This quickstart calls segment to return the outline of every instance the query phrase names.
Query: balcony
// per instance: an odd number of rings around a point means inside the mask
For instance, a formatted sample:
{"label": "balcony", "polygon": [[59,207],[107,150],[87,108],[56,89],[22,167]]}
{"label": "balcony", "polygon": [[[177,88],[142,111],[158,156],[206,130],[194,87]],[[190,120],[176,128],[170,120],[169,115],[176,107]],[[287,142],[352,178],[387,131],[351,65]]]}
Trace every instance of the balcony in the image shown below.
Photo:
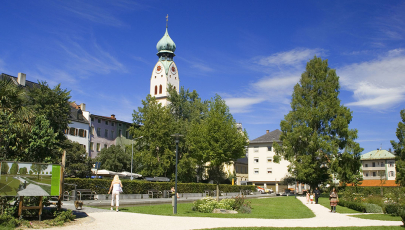
{"label": "balcony", "polygon": [[365,167],[363,165],[362,170],[365,171],[385,171],[386,168],[384,167],[386,166],[374,167],[371,166]]}
{"label": "balcony", "polygon": [[[381,180],[381,177],[377,175],[378,176],[371,176],[373,175],[370,176],[366,177],[368,176],[363,176],[363,180]],[[384,175],[383,180],[387,180],[387,179]]]}

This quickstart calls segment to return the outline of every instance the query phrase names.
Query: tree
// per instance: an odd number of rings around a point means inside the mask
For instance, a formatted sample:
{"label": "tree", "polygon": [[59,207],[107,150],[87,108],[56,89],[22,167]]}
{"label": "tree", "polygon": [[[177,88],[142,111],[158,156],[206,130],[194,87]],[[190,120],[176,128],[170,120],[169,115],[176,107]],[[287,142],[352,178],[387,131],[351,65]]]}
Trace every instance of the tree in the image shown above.
{"label": "tree", "polygon": [[[280,123],[282,133],[280,137],[282,145],[275,143],[274,145],[277,155],[281,156],[290,161],[289,172],[293,174],[299,182],[305,183],[310,185],[312,189],[318,186],[318,184],[325,182],[330,178],[330,174],[340,172],[340,177],[345,180],[358,173],[359,155],[363,149],[354,141],[357,137],[357,130],[349,129],[349,124],[352,119],[352,112],[346,107],[340,104],[339,95],[339,78],[336,74],[335,70],[329,68],[327,60],[323,60],[316,56],[306,64],[306,70],[301,76],[300,82],[295,85],[291,103],[291,110]],[[339,170],[339,167],[345,167],[344,171]]]}
{"label": "tree", "polygon": [[43,175],[43,170],[47,169],[48,167],[48,165],[46,164],[32,164],[30,168],[30,173],[31,175],[31,170],[33,174],[37,174],[38,178],[38,181],[40,177],[39,176],[41,173],[41,171]]}
{"label": "tree", "polygon": [[27,168],[25,167],[19,169],[19,174],[22,175],[26,175],[27,173]]}
{"label": "tree", "polygon": [[391,143],[393,147],[395,155],[396,155],[396,183],[401,185],[399,186],[405,186],[405,109],[404,109],[400,111],[401,120],[403,121],[398,123],[398,127],[396,130],[396,135],[398,139],[398,143],[391,139]]}
{"label": "tree", "polygon": [[87,155],[86,151],[79,143],[70,141],[71,140],[65,140],[64,146],[66,146],[66,164],[65,171],[66,175],[73,177],[85,178],[91,176],[92,161]]}
{"label": "tree", "polygon": [[178,169],[178,175],[179,181],[188,182],[196,181],[197,172],[202,179],[201,172],[204,170],[196,170],[196,166],[200,169],[204,168],[203,162],[195,160],[197,159],[190,151],[189,147],[191,146],[190,139],[186,138],[193,122],[199,122],[206,118],[208,109],[208,101],[202,101],[195,89],[191,92],[183,87],[180,88],[179,93],[173,88],[170,86],[168,90],[169,94],[168,100],[171,102],[168,106],[170,112],[174,117],[175,133],[181,133],[184,137],[179,143],[179,152],[178,156],[179,160]]}
{"label": "tree", "polygon": [[96,158],[95,161],[100,163],[101,164],[103,169],[110,170],[115,172],[128,171],[130,170],[131,155],[127,153],[124,152],[124,149],[119,146],[111,145],[111,146],[107,148],[103,148]]}
{"label": "tree", "polygon": [[2,162],[0,163],[1,165],[1,174],[8,174],[9,168],[8,163],[4,162]]}
{"label": "tree", "polygon": [[168,108],[161,105],[155,98],[148,95],[146,100],[142,100],[143,107],[138,107],[138,111],[134,111],[133,116],[134,126],[131,130],[132,137],[138,137],[143,136],[143,138],[137,140],[133,148],[138,151],[134,151],[134,160],[139,167],[139,174],[150,176],[171,176],[174,172],[175,150],[174,139],[171,135],[175,133],[174,119]]}
{"label": "tree", "polygon": [[19,169],[18,164],[19,163],[14,162],[11,166],[10,170],[10,174],[12,175],[16,175]]}
{"label": "tree", "polygon": [[217,94],[209,103],[207,117],[200,121],[193,121],[191,129],[187,137],[190,144],[190,150],[197,159],[199,161],[209,164],[210,177],[217,185],[217,199],[218,201],[219,189],[219,184],[224,175],[223,168],[223,163],[228,163],[244,156],[248,138],[246,132],[239,132],[236,126],[236,123],[229,111],[229,109],[224,100]]}

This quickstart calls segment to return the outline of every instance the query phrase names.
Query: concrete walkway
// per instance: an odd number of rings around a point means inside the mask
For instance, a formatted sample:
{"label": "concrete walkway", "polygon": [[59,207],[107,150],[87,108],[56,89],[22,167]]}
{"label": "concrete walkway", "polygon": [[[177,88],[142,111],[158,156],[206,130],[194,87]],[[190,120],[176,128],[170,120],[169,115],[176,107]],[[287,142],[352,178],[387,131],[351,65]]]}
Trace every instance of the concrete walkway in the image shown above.
{"label": "concrete walkway", "polygon": [[149,229],[179,230],[200,229],[207,228],[230,227],[333,227],[356,226],[398,226],[402,225],[402,221],[387,221],[369,220],[351,217],[345,214],[334,213],[330,213],[330,210],[318,204],[306,204],[305,197],[298,197],[307,207],[313,211],[316,217],[303,219],[251,219],[221,218],[193,217],[183,217],[163,216],[111,211],[107,210],[103,210],[85,207],[84,210],[89,215],[77,224],[69,226],[49,229],[61,229],[68,230],[72,229],[103,230],[120,229],[118,230],[140,229],[151,230]]}

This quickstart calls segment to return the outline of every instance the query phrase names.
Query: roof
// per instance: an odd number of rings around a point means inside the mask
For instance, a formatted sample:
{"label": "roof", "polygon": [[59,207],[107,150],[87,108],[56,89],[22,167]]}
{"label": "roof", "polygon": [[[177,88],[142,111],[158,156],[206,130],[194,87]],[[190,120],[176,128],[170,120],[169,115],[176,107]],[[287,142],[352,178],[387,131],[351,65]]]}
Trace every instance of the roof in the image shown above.
{"label": "roof", "polygon": [[250,143],[261,143],[274,142],[279,142],[280,140],[281,131],[278,129],[277,129],[273,131],[265,134],[255,139],[250,141]]}
{"label": "roof", "polygon": [[123,123],[130,125],[134,124],[132,123],[118,120],[114,117],[115,118],[111,117],[103,116],[100,115],[90,114],[90,117],[100,118],[102,119],[116,122]]}
{"label": "roof", "polygon": [[395,155],[391,153],[386,150],[373,150],[373,151],[366,153],[362,155],[361,156],[360,160],[367,160],[384,159],[395,159]]}
{"label": "roof", "polygon": [[3,72],[0,76],[0,80],[7,79],[11,79],[12,82],[16,85],[22,87],[35,88],[39,88],[40,85],[37,83],[30,81],[26,80],[25,86],[20,85],[17,81],[17,77],[12,76],[4,73]]}
{"label": "roof", "polygon": [[176,51],[176,46],[174,42],[170,37],[168,33],[167,27],[166,26],[166,30],[164,35],[159,41],[156,46],[156,48],[158,51],[158,53],[163,53],[161,52],[170,53],[174,53],[175,49]]}
{"label": "roof", "polygon": [[[394,180],[385,180],[383,184],[381,186],[381,180],[363,180],[361,184],[357,186],[364,187],[381,187],[379,186],[387,187],[391,187],[400,186],[394,182],[396,181]],[[347,184],[347,186],[352,186],[352,184]]]}
{"label": "roof", "polygon": [[80,122],[82,123],[89,124],[89,121],[84,117],[81,109],[71,104],[70,112],[69,116],[69,120],[72,121]]}

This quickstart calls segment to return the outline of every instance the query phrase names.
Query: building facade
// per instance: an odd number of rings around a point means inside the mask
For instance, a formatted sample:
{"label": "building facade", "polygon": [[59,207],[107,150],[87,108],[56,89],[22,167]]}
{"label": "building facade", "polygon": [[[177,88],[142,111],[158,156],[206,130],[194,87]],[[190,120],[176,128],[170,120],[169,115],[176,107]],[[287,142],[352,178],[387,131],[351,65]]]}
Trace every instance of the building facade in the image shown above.
{"label": "building facade", "polygon": [[266,134],[255,139],[250,141],[248,149],[248,169],[249,181],[255,185],[262,186],[266,189],[271,189],[277,193],[282,193],[288,186],[281,183],[284,178],[289,175],[288,171],[288,167],[290,163],[286,160],[282,159],[278,164],[274,162],[275,151],[274,150],[273,143],[282,143],[280,140],[281,131],[277,129],[271,132],[268,130],[266,130]]}
{"label": "building facade", "polygon": [[390,152],[386,150],[377,149],[367,153],[363,154],[360,159],[362,164],[361,168],[363,173],[363,180],[391,180],[395,181],[396,177],[395,162],[395,155]]}
{"label": "building facade", "polygon": [[132,143],[130,134],[128,129],[132,126],[132,124],[124,121],[120,121],[116,119],[114,113],[109,117],[91,114],[90,117],[90,156],[94,159],[103,148],[107,148],[112,145],[119,145],[124,146]]}
{"label": "building facade", "polygon": [[66,137],[73,142],[79,143],[86,151],[89,157],[90,151],[90,133],[89,135],[90,121],[89,123],[90,113],[87,111],[85,111],[85,103],[78,105],[74,102],[70,104],[71,110],[69,116],[69,128],[65,132]]}

